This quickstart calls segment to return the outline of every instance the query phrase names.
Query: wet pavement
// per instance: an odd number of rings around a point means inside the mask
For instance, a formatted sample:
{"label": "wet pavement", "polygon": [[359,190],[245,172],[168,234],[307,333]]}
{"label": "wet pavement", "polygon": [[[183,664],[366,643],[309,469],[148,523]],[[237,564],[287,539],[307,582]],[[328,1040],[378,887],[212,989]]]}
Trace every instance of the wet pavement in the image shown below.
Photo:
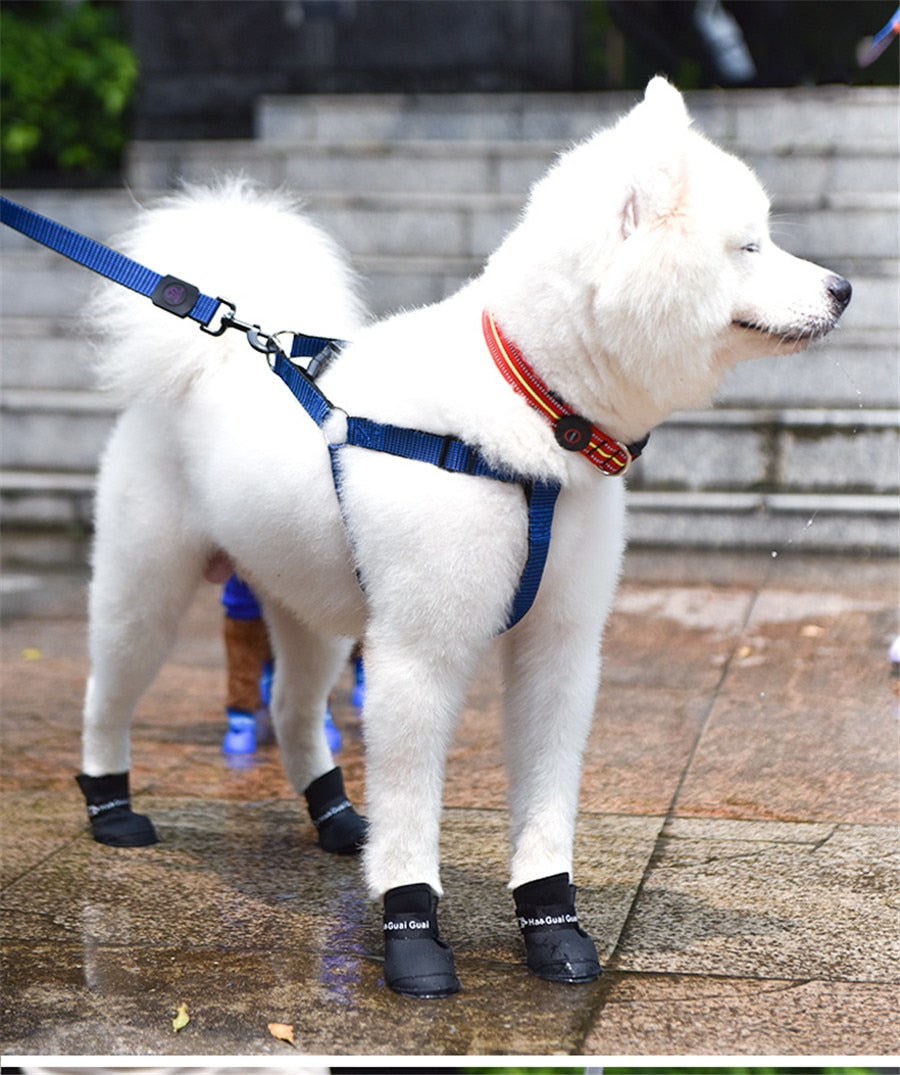
{"label": "wet pavement", "polygon": [[[209,586],[198,595],[172,659],[142,704],[135,725],[132,782],[136,808],[152,816],[163,840],[153,848],[116,850],[91,841],[73,775],[79,768],[79,701],[86,672],[83,583],[69,574],[7,572],[3,648],[3,1055],[405,1056],[891,1055],[900,1052],[897,703],[888,663],[897,599],[896,563],[881,559],[811,558],[789,549],[739,555],[632,551],[606,637],[604,684],[585,764],[576,852],[579,917],[598,942],[607,971],[597,983],[566,988],[528,976],[506,886],[505,788],[498,737],[499,675],[490,659],[472,689],[447,770],[442,931],[454,946],[463,991],[442,1001],[413,1001],[387,992],[381,975],[379,909],[365,900],[357,861],[318,852],[305,812],[286,782],[274,746],[263,747],[245,768],[229,767],[220,751],[224,682],[219,593]],[[345,742],[339,756],[353,800],[365,801],[360,721],[350,702],[349,668],[332,703]],[[294,1026],[294,1047],[269,1034],[270,1021]],[[171,1019],[184,1003],[191,1021],[176,1034]]]}

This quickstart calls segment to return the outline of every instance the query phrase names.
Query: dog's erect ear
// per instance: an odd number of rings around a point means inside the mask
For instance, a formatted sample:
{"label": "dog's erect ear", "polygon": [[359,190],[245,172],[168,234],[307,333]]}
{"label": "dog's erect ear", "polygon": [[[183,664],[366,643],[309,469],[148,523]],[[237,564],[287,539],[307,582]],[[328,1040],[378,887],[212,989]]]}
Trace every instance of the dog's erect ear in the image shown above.
{"label": "dog's erect ear", "polygon": [[663,117],[682,126],[686,126],[691,122],[681,93],[662,76],[656,76],[648,83],[644,94],[643,105],[653,109],[657,116],[657,122],[661,122]]}
{"label": "dog's erect ear", "polygon": [[645,221],[658,219],[671,213],[679,203],[685,181],[684,136],[691,122],[682,95],[667,80],[658,76],[651,80],[645,91],[644,99],[623,119],[622,126],[630,130],[628,148],[633,178],[628,190],[622,213],[622,237],[627,238]]}

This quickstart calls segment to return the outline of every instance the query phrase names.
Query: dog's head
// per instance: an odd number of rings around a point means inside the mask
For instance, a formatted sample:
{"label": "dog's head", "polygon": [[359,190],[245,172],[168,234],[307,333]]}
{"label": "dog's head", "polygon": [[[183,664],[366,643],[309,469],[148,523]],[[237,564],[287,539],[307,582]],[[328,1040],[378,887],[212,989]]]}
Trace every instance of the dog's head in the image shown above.
{"label": "dog's head", "polygon": [[785,253],[769,235],[769,201],[750,168],[694,131],[681,95],[663,78],[650,82],[643,100],[614,126],[567,152],[534,188],[521,222],[492,260],[509,274],[514,260],[526,277],[530,313],[547,311],[559,341],[561,326],[573,321],[577,348],[590,362],[589,378],[628,377],[654,404],[668,410],[707,401],[725,369],[746,358],[798,351],[833,328],[850,300],[850,284],[836,274]]}
{"label": "dog's head", "polygon": [[675,279],[683,277],[682,299],[696,299],[702,283],[709,289],[709,312],[703,329],[717,330],[716,354],[725,363],[760,355],[798,351],[833,329],[850,300],[851,285],[838,275],[785,253],[772,240],[769,229],[769,200],[755,175],[743,162],[719,149],[690,129],[690,121],[681,95],[661,77],[650,82],[643,101],[620,126],[627,138],[636,135],[641,142],[622,213],[623,247],[630,241],[645,248],[640,252],[657,255]]}

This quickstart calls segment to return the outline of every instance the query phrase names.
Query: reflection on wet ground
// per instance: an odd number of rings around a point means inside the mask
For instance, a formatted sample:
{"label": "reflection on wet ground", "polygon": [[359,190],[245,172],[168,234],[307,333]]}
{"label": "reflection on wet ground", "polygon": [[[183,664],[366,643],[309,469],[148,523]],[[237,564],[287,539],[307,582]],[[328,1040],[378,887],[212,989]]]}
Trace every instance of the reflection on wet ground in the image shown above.
{"label": "reflection on wet ground", "polygon": [[[220,752],[223,684],[220,608],[212,587],[199,594],[175,653],[136,717],[132,782],[137,808],[152,815],[163,840],[152,849],[105,848],[89,839],[76,786],[80,698],[86,667],[81,579],[9,581],[3,637],[3,1055],[472,1056],[508,1055],[889,1054],[900,1052],[897,1024],[897,711],[887,663],[896,603],[895,564],[883,560],[633,553],[606,638],[604,684],[585,764],[576,855],[579,911],[609,969],[597,983],[569,988],[538,981],[525,971],[505,876],[507,855],[497,665],[490,659],[473,686],[447,769],[442,930],[454,945],[463,992],[443,1001],[411,1001],[386,992],[381,977],[379,911],[364,898],[357,861],[322,854],[271,745],[262,748],[247,767],[229,767]],[[340,757],[352,799],[365,801],[360,718],[350,704],[350,668],[332,704],[344,741]],[[295,1047],[269,1034],[270,1021],[294,1026]],[[191,1021],[176,1033],[171,1018],[186,1003]]]}

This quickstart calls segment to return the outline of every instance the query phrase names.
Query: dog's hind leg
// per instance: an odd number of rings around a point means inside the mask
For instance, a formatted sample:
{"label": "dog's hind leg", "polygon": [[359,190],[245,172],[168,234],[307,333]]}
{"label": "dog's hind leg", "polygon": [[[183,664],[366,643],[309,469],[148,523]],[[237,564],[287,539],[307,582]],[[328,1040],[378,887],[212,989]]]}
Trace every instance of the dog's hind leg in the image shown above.
{"label": "dog's hind leg", "polygon": [[93,573],[89,599],[89,649],[91,666],[83,713],[82,772],[77,779],[86,800],[94,839],[117,846],[138,846],[157,842],[150,819],[131,811],[129,794],[130,728],[134,707],[154,678],[171,647],[180,621],[202,575],[209,548],[186,529],[187,514],[177,492],[180,482],[167,463],[160,437],[146,435],[150,417],[132,413],[125,416],[109,443],[98,485]]}
{"label": "dog's hind leg", "polygon": [[297,792],[304,795],[322,850],[338,853],[355,853],[362,849],[367,829],[365,820],[356,812],[346,796],[340,767],[335,765],[322,724],[330,690],[349,658],[354,643],[352,639],[324,636],[305,626],[277,604],[264,602],[264,612],[274,652],[273,721],[287,775]]}

